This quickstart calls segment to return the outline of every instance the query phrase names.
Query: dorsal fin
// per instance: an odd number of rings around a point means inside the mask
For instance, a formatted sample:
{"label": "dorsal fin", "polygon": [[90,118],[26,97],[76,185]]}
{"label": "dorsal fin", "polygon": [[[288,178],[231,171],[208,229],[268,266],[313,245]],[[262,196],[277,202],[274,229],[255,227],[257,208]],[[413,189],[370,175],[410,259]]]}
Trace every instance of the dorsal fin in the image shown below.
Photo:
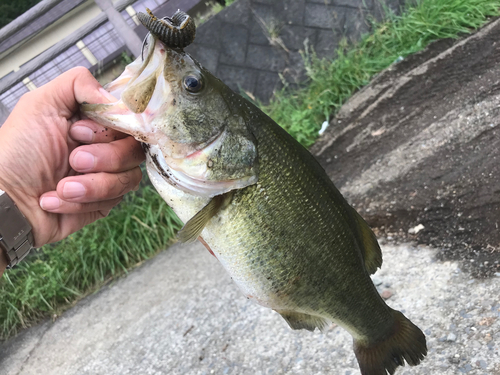
{"label": "dorsal fin", "polygon": [[193,242],[198,238],[206,225],[213,216],[214,216],[229,203],[232,197],[232,192],[231,192],[213,197],[205,207],[204,207],[188,221],[178,233],[177,235],[179,242]]}
{"label": "dorsal fin", "polygon": [[371,274],[375,273],[377,269],[381,267],[382,263],[382,255],[380,247],[374,233],[365,221],[359,214],[355,209],[349,206],[352,210],[353,216],[356,222],[361,243],[360,245],[365,264],[366,270]]}

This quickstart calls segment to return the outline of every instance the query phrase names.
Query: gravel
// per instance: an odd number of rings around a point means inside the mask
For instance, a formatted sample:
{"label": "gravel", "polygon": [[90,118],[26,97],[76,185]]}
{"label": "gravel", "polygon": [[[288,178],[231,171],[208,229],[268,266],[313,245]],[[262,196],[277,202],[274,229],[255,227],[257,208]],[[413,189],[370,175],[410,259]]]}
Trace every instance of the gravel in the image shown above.
{"label": "gravel", "polygon": [[[199,244],[174,246],[99,293],[82,301],[54,322],[50,321],[29,330],[0,347],[0,374],[121,374],[323,374],[360,375],[353,353],[351,336],[334,325],[325,333],[290,330],[278,314],[255,304],[243,297],[215,259]],[[427,337],[429,354],[421,366],[399,368],[396,374],[500,374],[500,322],[499,277],[482,280],[473,279],[458,267],[458,263],[435,261],[437,249],[385,243],[383,247],[384,264],[374,277],[378,290],[387,296],[386,302],[392,307],[400,310],[424,331]]]}

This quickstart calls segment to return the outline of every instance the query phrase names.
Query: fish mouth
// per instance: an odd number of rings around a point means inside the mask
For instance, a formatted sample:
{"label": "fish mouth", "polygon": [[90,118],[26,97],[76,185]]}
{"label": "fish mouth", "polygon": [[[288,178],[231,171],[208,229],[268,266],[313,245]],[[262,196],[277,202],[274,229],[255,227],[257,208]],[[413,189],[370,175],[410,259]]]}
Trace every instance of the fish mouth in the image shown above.
{"label": "fish mouth", "polygon": [[[257,182],[258,165],[256,147],[252,137],[242,130],[242,118],[236,118],[231,111],[225,112],[220,117],[206,118],[201,115],[198,122],[198,112],[203,112],[203,108],[191,101],[205,96],[186,96],[183,78],[195,69],[202,69],[188,54],[168,47],[154,35],[148,35],[147,54],[144,59],[140,56],[115,80],[104,87],[116,100],[112,103],[90,104],[82,104],[81,109],[82,114],[102,125],[130,135],[139,141],[150,145],[148,154],[151,160],[148,164],[155,168],[168,182],[189,193],[201,196],[213,196],[248,186]],[[208,89],[204,93],[216,94]],[[228,125],[232,120],[234,125]]]}
{"label": "fish mouth", "polygon": [[162,74],[165,48],[154,36],[148,35],[148,52],[146,58],[139,57],[126,67],[123,73],[113,81],[103,87],[116,101],[112,103],[91,104],[83,103],[80,108],[83,115],[101,124],[116,130],[134,136],[138,141],[156,144],[155,134],[157,131],[153,125],[154,119],[159,112],[167,109],[167,103],[163,98],[170,93],[169,87],[166,87]]}
{"label": "fish mouth", "polygon": [[168,163],[158,145],[150,145],[146,150],[148,166],[152,166],[162,177],[169,184],[176,188],[193,195],[210,198],[230,191],[235,189],[239,189],[256,183],[258,179],[256,175],[252,175],[236,180],[231,179],[211,181],[201,178],[196,178],[185,173],[181,170],[174,169],[169,161]]}

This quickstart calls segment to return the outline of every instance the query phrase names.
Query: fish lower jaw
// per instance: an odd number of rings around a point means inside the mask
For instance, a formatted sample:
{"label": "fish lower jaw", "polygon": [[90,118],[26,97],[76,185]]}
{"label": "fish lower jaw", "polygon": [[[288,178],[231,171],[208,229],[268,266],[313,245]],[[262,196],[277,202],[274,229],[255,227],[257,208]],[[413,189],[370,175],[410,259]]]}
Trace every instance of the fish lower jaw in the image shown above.
{"label": "fish lower jaw", "polygon": [[148,165],[153,165],[157,173],[161,175],[164,180],[174,187],[187,193],[195,196],[206,197],[212,197],[223,194],[232,190],[242,188],[257,182],[257,177],[253,176],[244,179],[221,181],[211,181],[194,178],[185,173],[174,169],[169,166],[158,145],[150,145],[148,152],[147,150]]}

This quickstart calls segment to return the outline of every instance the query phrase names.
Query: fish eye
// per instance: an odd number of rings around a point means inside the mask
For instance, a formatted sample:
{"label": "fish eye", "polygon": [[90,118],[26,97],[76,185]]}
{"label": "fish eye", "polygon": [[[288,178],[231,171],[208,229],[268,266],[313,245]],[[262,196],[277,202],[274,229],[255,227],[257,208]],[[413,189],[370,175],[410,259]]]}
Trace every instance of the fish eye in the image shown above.
{"label": "fish eye", "polygon": [[202,81],[200,77],[197,77],[193,75],[189,75],[185,77],[184,76],[183,83],[186,90],[192,93],[196,93],[200,91],[202,88]]}

